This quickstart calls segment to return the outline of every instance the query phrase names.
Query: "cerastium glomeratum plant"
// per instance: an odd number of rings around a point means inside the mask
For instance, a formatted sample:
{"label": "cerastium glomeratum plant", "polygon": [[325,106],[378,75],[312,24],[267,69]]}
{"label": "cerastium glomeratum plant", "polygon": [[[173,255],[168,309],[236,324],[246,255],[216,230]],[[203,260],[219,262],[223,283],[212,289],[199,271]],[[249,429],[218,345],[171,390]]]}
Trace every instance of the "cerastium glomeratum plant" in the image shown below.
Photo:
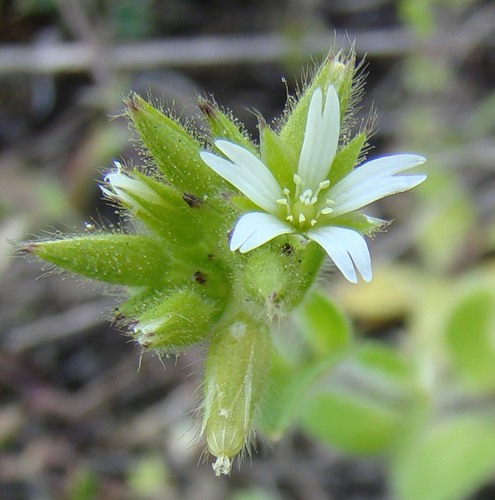
{"label": "cerastium glomeratum plant", "polygon": [[380,198],[413,188],[425,179],[424,175],[404,173],[424,162],[423,157],[407,154],[387,156],[364,162],[372,119],[358,128],[352,114],[362,94],[362,79],[357,73],[354,53],[331,52],[297,96],[289,98],[283,115],[272,127],[259,116],[259,144],[254,143],[239,123],[220,110],[214,102],[201,98],[198,104],[210,129],[205,138],[132,93],[125,101],[126,113],[148,159],[144,169],[117,164],[105,175],[100,189],[109,202],[119,207],[134,231],[98,230],[90,234],[23,243],[21,250],[76,274],[125,288],[127,300],[119,306],[114,319],[146,350],[178,354],[199,343],[207,345],[201,411],[200,433],[215,461],[213,467],[217,475],[230,473],[233,458],[248,446],[253,433],[253,419],[265,385],[273,349],[270,331],[272,321],[285,315],[302,301],[315,279],[326,255],[350,282],[372,279],[371,261],[365,238],[381,228],[386,222],[366,215],[360,210]]}

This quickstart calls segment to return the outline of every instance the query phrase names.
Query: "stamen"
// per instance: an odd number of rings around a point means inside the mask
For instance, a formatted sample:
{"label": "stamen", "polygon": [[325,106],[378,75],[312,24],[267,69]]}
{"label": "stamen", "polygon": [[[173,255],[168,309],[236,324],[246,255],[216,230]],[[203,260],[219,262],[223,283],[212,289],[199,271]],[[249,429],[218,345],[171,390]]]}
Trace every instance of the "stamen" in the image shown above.
{"label": "stamen", "polygon": [[306,216],[305,218],[304,214],[300,213],[299,216],[298,221],[299,219],[299,223],[302,223],[306,221]]}
{"label": "stamen", "polygon": [[328,207],[323,209],[322,208],[321,212],[323,215],[327,215],[332,213],[334,210],[332,208]]}
{"label": "stamen", "polygon": [[320,182],[317,189],[314,194],[312,200],[311,199],[312,204],[316,203],[319,195],[320,191],[329,187],[330,183],[329,179],[324,181]]}
{"label": "stamen", "polygon": [[286,198],[278,198],[280,199],[274,201],[280,205],[285,205],[285,206],[287,209],[287,216],[289,216],[291,211],[290,209],[290,205],[289,201],[291,201],[287,199],[288,197]]}
{"label": "stamen", "polygon": [[292,223],[294,220],[294,219],[293,215],[288,215],[286,218],[287,221]]}
{"label": "stamen", "polygon": [[316,219],[311,219],[310,223],[311,227],[314,227],[316,225],[317,221]]}
{"label": "stamen", "polygon": [[299,175],[296,174],[293,176],[293,180],[296,186],[295,195],[295,199],[299,198],[300,185],[302,184],[302,179]]}
{"label": "stamen", "polygon": [[287,210],[287,216],[291,216],[290,194],[290,190],[287,188],[283,188],[282,193],[287,197],[283,199],[277,199],[276,201],[278,204],[285,205]]}

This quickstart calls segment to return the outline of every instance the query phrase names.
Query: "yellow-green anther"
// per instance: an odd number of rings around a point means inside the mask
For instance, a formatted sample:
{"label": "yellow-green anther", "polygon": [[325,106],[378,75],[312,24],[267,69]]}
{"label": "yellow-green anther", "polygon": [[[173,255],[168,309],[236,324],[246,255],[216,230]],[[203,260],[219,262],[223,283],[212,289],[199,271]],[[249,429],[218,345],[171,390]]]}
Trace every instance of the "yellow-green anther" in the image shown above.
{"label": "yellow-green anther", "polygon": [[213,468],[217,476],[230,473],[233,459],[245,446],[253,430],[253,416],[261,395],[264,380],[268,371],[271,352],[271,341],[268,329],[264,322],[257,321],[254,315],[240,312],[223,323],[212,338],[206,364],[202,433],[205,437],[209,452],[216,458]]}

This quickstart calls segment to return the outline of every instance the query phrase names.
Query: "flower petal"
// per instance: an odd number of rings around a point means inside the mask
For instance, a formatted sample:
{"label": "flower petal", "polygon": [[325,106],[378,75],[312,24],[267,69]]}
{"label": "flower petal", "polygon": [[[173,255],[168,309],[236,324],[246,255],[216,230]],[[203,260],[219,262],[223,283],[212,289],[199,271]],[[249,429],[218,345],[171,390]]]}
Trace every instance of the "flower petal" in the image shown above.
{"label": "flower petal", "polygon": [[277,208],[276,200],[283,197],[280,187],[270,171],[259,159],[246,149],[236,144],[223,140],[219,140],[214,143],[230,160],[227,160],[209,152],[201,152],[200,155],[203,161],[214,171],[238,189],[252,201],[265,210],[269,212],[274,212]]}
{"label": "flower petal", "polygon": [[327,197],[333,201],[334,216],[338,216],[363,207],[377,200],[387,196],[408,190],[418,185],[426,179],[426,175],[411,175],[399,176],[393,175],[412,168],[425,162],[425,158],[414,155],[393,155],[374,160],[366,163],[349,174],[339,182],[327,193]]}
{"label": "flower petal", "polygon": [[131,205],[136,203],[133,196],[142,198],[158,205],[163,201],[159,195],[145,183],[138,179],[132,177],[122,171],[122,165],[118,162],[114,162],[116,170],[108,173],[104,179],[105,185],[100,187],[103,193],[110,198],[119,199],[125,203]]}
{"label": "flower petal", "polygon": [[340,130],[340,107],[337,92],[333,86],[329,86],[327,90],[324,108],[322,112],[323,95],[320,87],[316,89],[312,96],[308,112],[305,134],[298,165],[298,174],[303,180],[305,187],[316,190],[320,182],[326,180],[329,171],[337,150]]}
{"label": "flower petal", "polygon": [[292,233],[296,230],[270,214],[255,212],[250,212],[242,216],[237,222],[232,234],[230,245],[230,251],[238,250],[242,253],[248,252],[260,246],[278,236],[284,234]]}
{"label": "flower petal", "polygon": [[365,240],[362,235],[355,231],[350,229],[332,226],[315,228],[307,232],[306,236],[320,245],[321,245],[348,281],[354,283],[358,282],[355,267],[367,283],[372,279],[371,259],[370,254]]}

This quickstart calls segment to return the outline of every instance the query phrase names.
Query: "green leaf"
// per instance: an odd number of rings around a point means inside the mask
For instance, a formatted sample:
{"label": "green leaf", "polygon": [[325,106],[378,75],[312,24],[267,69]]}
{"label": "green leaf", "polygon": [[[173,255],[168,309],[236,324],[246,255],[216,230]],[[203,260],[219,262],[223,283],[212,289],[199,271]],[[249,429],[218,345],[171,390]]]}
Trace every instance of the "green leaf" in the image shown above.
{"label": "green leaf", "polygon": [[305,431],[316,439],[340,450],[351,454],[362,455],[371,455],[384,452],[388,449],[397,437],[401,421],[402,413],[396,409],[382,405],[368,398],[336,389],[316,393],[306,400],[303,408],[302,419],[302,426]]}
{"label": "green leaf", "polygon": [[361,367],[370,373],[373,373],[387,379],[391,382],[399,382],[399,383],[411,381],[413,376],[413,371],[411,365],[405,358],[401,356],[397,350],[390,347],[382,342],[376,341],[366,341],[360,345],[354,354],[354,358]]}
{"label": "green leaf", "polygon": [[491,289],[479,288],[464,296],[455,306],[448,321],[446,332],[446,339],[451,358],[456,368],[465,381],[478,388],[495,389],[495,346],[494,342],[495,322],[495,294]]}
{"label": "green leaf", "polygon": [[172,262],[164,247],[163,241],[151,237],[139,235],[111,234],[96,234],[92,235],[51,241],[27,243],[23,250],[64,269],[89,278],[113,284],[134,286],[159,285],[164,283],[171,277]]}
{"label": "green leaf", "polygon": [[417,437],[411,444],[411,448],[404,450],[403,454],[395,458],[392,470],[392,480],[398,497],[402,500],[450,500],[466,498],[482,486],[495,472],[495,429],[493,425],[493,418],[488,419],[481,416],[472,415],[455,418],[438,423]]}
{"label": "green leaf", "polygon": [[271,492],[272,491],[256,487],[250,487],[248,488],[234,491],[230,496],[231,500],[280,500],[281,498],[278,494]]}
{"label": "green leaf", "polygon": [[350,346],[351,336],[351,330],[347,319],[339,309],[321,293],[313,291],[304,303],[300,313],[302,321],[303,331],[310,346],[317,358],[321,358],[341,351]]}
{"label": "green leaf", "polygon": [[429,0],[402,0],[399,3],[399,12],[409,30],[410,30],[419,38],[425,39],[431,36],[435,33],[436,24],[434,12],[434,6],[436,2]]}
{"label": "green leaf", "polygon": [[329,358],[318,363],[313,363],[299,367],[289,361],[274,351],[270,370],[259,412],[257,424],[264,434],[274,441],[281,438],[299,414],[301,407],[301,402],[311,386],[322,372],[328,369],[337,358]]}
{"label": "green leaf", "polygon": [[155,498],[172,496],[171,477],[163,456],[159,455],[152,455],[150,451],[150,455],[140,457],[131,464],[126,483],[127,487],[134,498]]}

